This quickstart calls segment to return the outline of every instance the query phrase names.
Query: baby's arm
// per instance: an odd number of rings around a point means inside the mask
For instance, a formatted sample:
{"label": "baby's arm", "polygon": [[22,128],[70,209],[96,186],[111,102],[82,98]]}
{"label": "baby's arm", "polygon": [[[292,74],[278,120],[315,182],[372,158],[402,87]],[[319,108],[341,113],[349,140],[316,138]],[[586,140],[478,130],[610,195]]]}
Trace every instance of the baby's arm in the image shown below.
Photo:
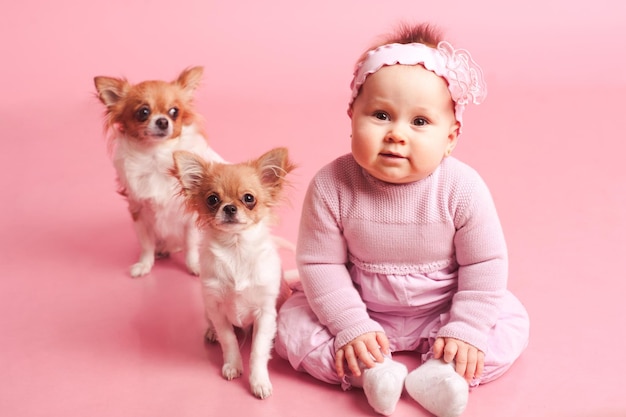
{"label": "baby's arm", "polygon": [[468,382],[475,378],[479,378],[482,374],[484,366],[484,352],[469,344],[457,339],[438,337],[433,346],[434,359],[443,359],[447,364],[455,359],[455,368],[457,373],[465,378]]}
{"label": "baby's arm", "polygon": [[345,374],[344,361],[347,365],[349,370],[357,377],[361,375],[361,369],[359,361],[363,363],[367,368],[371,368],[375,366],[376,362],[381,363],[384,361],[384,355],[389,355],[389,342],[386,336],[383,332],[369,332],[354,339],[339,349],[336,353],[335,366],[339,378],[343,378]]}
{"label": "baby's arm", "polygon": [[500,316],[501,304],[506,289],[508,270],[506,245],[494,203],[486,186],[480,178],[474,178],[473,184],[467,188],[465,196],[460,196],[465,203],[459,205],[455,215],[456,232],[454,242],[456,260],[459,266],[457,292],[453,295],[448,322],[439,330],[438,337],[444,339],[444,345],[448,346],[447,340],[454,339],[463,346],[462,350],[467,351],[467,344],[480,351],[486,351],[488,334]]}
{"label": "baby's arm", "polygon": [[[348,243],[343,234],[337,194],[340,187],[336,182],[325,182],[316,177],[310,185],[304,200],[297,246],[297,259],[302,285],[310,307],[320,321],[335,338],[335,351],[342,351],[341,355],[345,354],[344,348],[352,343],[359,337],[365,334],[383,331],[382,326],[370,318],[366,306],[353,282],[346,265],[348,261]],[[376,347],[369,348],[374,352],[384,345],[376,341]],[[360,346],[356,352],[357,358],[361,351]],[[373,341],[367,346],[374,346]]]}

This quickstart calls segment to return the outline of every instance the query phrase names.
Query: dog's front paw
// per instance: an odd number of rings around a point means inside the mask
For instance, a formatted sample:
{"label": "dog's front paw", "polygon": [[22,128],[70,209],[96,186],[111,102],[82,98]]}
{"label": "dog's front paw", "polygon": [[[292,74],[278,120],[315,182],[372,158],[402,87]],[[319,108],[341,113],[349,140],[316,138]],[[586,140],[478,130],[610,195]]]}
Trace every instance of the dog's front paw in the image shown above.
{"label": "dog's front paw", "polygon": [[243,372],[243,367],[228,363],[224,363],[222,370],[223,377],[228,380],[231,380],[237,378],[241,376]]}
{"label": "dog's front paw", "polygon": [[269,378],[261,379],[257,380],[251,376],[250,381],[250,387],[252,392],[257,398],[262,399],[268,398],[272,393],[273,388]]}
{"label": "dog's front paw", "polygon": [[200,266],[199,262],[187,262],[187,268],[190,274],[191,274],[195,276],[199,276],[200,274]]}
{"label": "dog's front paw", "polygon": [[205,334],[205,340],[211,343],[214,343],[218,341],[217,335],[215,329],[214,330],[213,326],[209,326]]}
{"label": "dog's front paw", "polygon": [[144,262],[138,262],[133,265],[132,265],[130,269],[130,273],[131,277],[135,278],[143,276],[147,274],[151,271],[153,264],[154,263]]}
{"label": "dog's front paw", "polygon": [[197,250],[188,250],[186,253],[185,262],[188,270],[191,275],[199,276],[200,272],[200,265],[199,254]]}

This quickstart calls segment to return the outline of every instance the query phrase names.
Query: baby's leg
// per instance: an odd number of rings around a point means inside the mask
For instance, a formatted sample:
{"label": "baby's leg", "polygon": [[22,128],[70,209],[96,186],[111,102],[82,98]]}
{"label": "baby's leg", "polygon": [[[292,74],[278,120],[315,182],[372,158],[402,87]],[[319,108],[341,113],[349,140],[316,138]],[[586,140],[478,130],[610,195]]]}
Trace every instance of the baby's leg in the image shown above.
{"label": "baby's leg", "polygon": [[277,323],[277,333],[274,347],[277,354],[288,361],[295,370],[308,373],[317,379],[332,384],[342,384],[342,380],[337,375],[334,363],[334,338],[327,328],[319,323],[316,316],[311,310],[305,296],[302,291],[295,291],[284,303],[278,312]]}
{"label": "baby's leg", "polygon": [[[433,359],[431,351],[423,355],[423,364],[407,376],[405,385],[408,393],[425,408],[439,417],[457,416],[463,411],[468,399],[468,383],[454,371],[454,363],[446,364],[439,360]],[[492,381],[506,372],[526,347],[528,342],[529,326],[528,316],[524,307],[512,294],[507,292],[503,305],[505,306],[496,324],[489,333],[487,352],[485,356],[484,370],[481,378],[472,380],[470,385],[474,386]],[[438,327],[432,331],[437,333]]]}
{"label": "baby's leg", "polygon": [[478,380],[471,381],[471,385],[475,386],[493,381],[503,375],[519,357],[528,345],[529,335],[529,320],[527,312],[519,300],[512,293],[506,293],[504,305],[506,306],[495,326],[491,329],[487,343],[488,347],[485,356],[485,363],[482,377]]}
{"label": "baby's leg", "polygon": [[388,416],[394,412],[403,390],[406,376],[408,371],[404,364],[394,361],[390,358],[386,358],[383,363],[376,364],[373,368],[365,369],[360,377],[352,377],[351,381],[354,386],[362,387],[369,404],[377,413]]}
{"label": "baby's leg", "polygon": [[469,388],[468,384],[464,378],[457,374],[454,368],[454,363],[447,364],[441,360],[435,359],[430,359],[413,371],[408,374],[405,383],[406,389],[410,396],[426,409],[438,417],[458,417],[465,410],[468,400]]}
{"label": "baby's leg", "polygon": [[303,293],[297,290],[282,306],[278,315],[278,330],[275,345],[276,352],[282,357],[288,360],[296,370],[303,371],[322,381],[335,384],[341,384],[343,389],[348,389],[352,386],[363,388],[368,401],[374,410],[383,415],[390,415],[395,409],[404,387],[404,380],[407,374],[407,370],[405,366],[388,358],[382,363],[377,365],[373,368],[364,370],[361,377],[347,376],[343,379],[338,378],[335,368],[334,338],[326,328],[320,324],[309,306]]}

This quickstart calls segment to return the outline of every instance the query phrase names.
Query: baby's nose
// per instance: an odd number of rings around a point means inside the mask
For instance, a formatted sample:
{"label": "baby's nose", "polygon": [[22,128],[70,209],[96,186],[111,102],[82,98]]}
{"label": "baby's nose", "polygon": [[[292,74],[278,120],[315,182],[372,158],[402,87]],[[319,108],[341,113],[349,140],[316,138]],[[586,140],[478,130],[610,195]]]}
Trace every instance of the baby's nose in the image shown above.
{"label": "baby's nose", "polygon": [[406,140],[406,135],[404,132],[403,127],[398,124],[394,124],[389,130],[385,136],[385,140],[390,142],[397,143],[404,143]]}

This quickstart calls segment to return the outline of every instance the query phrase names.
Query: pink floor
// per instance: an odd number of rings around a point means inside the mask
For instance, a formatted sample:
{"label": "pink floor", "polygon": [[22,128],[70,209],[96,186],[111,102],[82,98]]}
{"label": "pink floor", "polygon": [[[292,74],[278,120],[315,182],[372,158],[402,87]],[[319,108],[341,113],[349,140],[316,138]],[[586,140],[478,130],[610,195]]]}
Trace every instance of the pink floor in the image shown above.
{"label": "pink floor", "polygon": [[[139,250],[123,200],[115,192],[114,175],[102,136],[101,109],[93,95],[93,75],[128,75],[134,82],[146,77],[172,78],[188,64],[206,65],[208,81],[198,93],[198,106],[206,119],[212,145],[230,161],[252,158],[273,146],[288,145],[298,166],[277,233],[295,241],[301,201],[309,179],[321,165],[348,150],[348,120],[344,112],[353,55],[389,24],[359,27],[357,34],[336,30],[355,12],[363,21],[376,22],[375,13],[342,7],[325,32],[287,2],[278,2],[284,13],[300,13],[290,21],[269,14],[265,24],[249,27],[256,10],[243,23],[236,12],[190,6],[189,25],[180,24],[184,37],[194,33],[202,39],[185,51],[169,48],[173,58],[161,67],[145,65],[150,53],[164,52],[142,30],[142,6],[131,1],[110,5],[97,16],[95,2],[76,2],[70,6],[81,18],[62,15],[47,1],[32,7],[23,3],[1,32],[3,42],[11,40],[0,83],[0,116],[5,132],[0,160],[0,312],[0,415],[9,417],[64,416],[261,416],[374,416],[360,390],[345,392],[294,371],[277,356],[269,365],[275,393],[267,400],[257,400],[249,393],[246,377],[228,382],[220,378],[221,349],[203,344],[204,323],[198,281],[186,273],[180,256],[158,262],[150,276],[132,280],[127,273]],[[502,379],[473,390],[465,417],[625,417],[626,287],[626,176],[624,134],[626,79],[613,51],[624,45],[626,32],[613,29],[619,10],[594,16],[595,32],[611,33],[605,52],[610,61],[572,65],[574,46],[550,62],[560,64],[543,77],[530,70],[509,76],[507,70],[527,61],[516,55],[501,55],[491,42],[494,36],[472,31],[465,46],[493,45],[477,52],[497,68],[487,72],[490,94],[485,104],[466,111],[466,129],[455,155],[480,170],[496,200],[510,250],[510,287],[528,308],[532,320],[530,346],[520,359]],[[230,60],[235,62],[246,41],[271,44],[306,33],[306,47],[288,57],[269,47],[264,53],[276,55],[258,65],[272,68],[231,74],[200,46],[215,45],[214,33],[232,41]],[[323,58],[328,48],[317,45],[343,35],[357,45],[334,44],[335,66],[319,64],[308,75],[297,62],[313,54]],[[430,415],[405,395],[396,409],[395,417]],[[532,49],[502,22],[499,34],[517,45],[517,52],[531,54]],[[119,43],[111,46],[107,26],[119,16],[121,25],[133,25],[130,35],[110,35]],[[386,17],[402,17],[410,1],[388,2],[399,10]],[[237,22],[247,31],[240,39],[228,22]],[[418,363],[408,352],[397,357],[414,367]],[[129,62],[115,60],[118,45]],[[284,253],[286,266],[293,266],[292,254]],[[450,21],[462,21],[462,9]],[[560,41],[578,33],[572,28]],[[277,35],[283,23],[288,34]],[[586,45],[603,44],[598,37]],[[275,36],[263,32],[270,25]],[[430,11],[443,19],[448,14]],[[131,59],[135,49],[141,58]],[[206,22],[196,15],[206,13]],[[243,346],[247,357],[249,340]]]}

